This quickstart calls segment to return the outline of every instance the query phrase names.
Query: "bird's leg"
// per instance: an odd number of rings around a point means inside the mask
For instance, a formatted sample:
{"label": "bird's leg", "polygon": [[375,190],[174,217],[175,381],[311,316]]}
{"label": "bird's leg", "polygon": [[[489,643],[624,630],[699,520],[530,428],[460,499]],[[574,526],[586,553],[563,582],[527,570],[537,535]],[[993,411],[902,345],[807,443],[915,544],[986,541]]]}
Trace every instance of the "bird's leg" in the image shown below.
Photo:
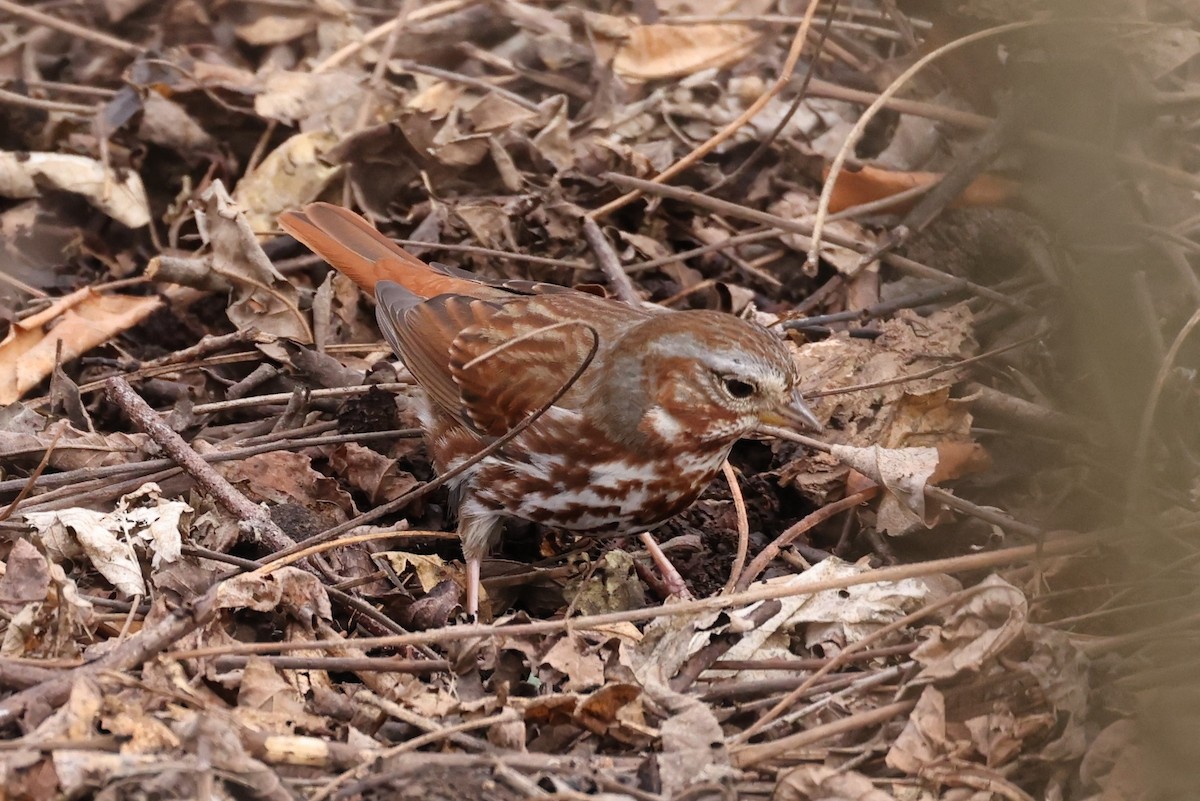
{"label": "bird's leg", "polygon": [[682,577],[661,549],[650,533],[646,532],[639,535],[641,541],[658,570],[670,594],[690,601],[691,596]]}
{"label": "bird's leg", "polygon": [[458,532],[461,542],[467,569],[466,612],[473,619],[477,619],[479,606],[481,581],[480,572],[482,560],[498,537],[502,526],[502,516],[493,514],[470,515],[461,514],[459,523]]}

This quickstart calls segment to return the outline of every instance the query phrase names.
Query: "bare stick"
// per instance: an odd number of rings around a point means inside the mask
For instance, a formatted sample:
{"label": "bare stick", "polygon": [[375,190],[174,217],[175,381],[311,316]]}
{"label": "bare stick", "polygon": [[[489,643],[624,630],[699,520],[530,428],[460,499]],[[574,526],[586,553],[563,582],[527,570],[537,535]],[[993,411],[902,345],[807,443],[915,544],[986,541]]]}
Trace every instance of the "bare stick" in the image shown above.
{"label": "bare stick", "polygon": [[144,53],[144,48],[103,33],[93,28],[57,18],[24,4],[13,3],[8,0],[0,0],[0,10],[17,17],[23,18],[33,23],[43,25],[81,39],[89,40],[132,56],[136,56]]}
{"label": "bare stick", "polygon": [[[518,637],[569,630],[580,631],[601,629],[617,623],[642,621],[662,617],[685,616],[744,606],[764,600],[814,594],[821,591],[888,581],[895,581],[940,573],[973,571],[1034,559],[1074,552],[1105,541],[1101,533],[1058,536],[1036,544],[896,566],[804,584],[768,584],[730,595],[721,595],[655,608],[644,608],[563,619],[504,625],[481,624],[469,625],[458,624],[411,634],[374,638],[357,638],[355,644],[362,648],[397,648],[415,644],[463,641],[483,637]],[[259,653],[281,653],[297,650],[319,650],[345,646],[342,640],[314,640],[305,642],[250,643],[216,648],[201,648],[172,654],[173,658],[197,658],[219,655]]]}
{"label": "bare stick", "polygon": [[620,263],[619,258],[597,223],[590,217],[584,217],[583,222],[584,235],[596,257],[599,267],[604,273],[620,300],[635,306],[640,305],[641,300],[632,282]]}
{"label": "bare stick", "polygon": [[[811,250],[814,246],[810,236],[813,232],[813,225],[804,222],[771,214],[689,190],[610,172],[600,177],[619,186],[633,187],[643,192],[684,201],[709,210],[776,228],[797,235],[800,247]],[[883,262],[905,274],[936,281],[963,289],[1003,305],[1025,311],[1031,310],[1028,305],[989,288],[930,267],[914,260],[892,253],[884,254]],[[861,253],[866,249],[863,244],[847,237],[827,231],[824,238],[828,241]]]}
{"label": "bare stick", "polygon": [[137,427],[148,435],[187,473],[225,509],[234,516],[255,540],[261,542],[271,551],[278,551],[295,544],[272,520],[264,507],[256,505],[225,479],[184,441],[180,436],[166,425],[159,416],[133,389],[122,377],[116,376],[109,379],[106,385],[106,392],[110,400],[120,407]]}
{"label": "bare stick", "polygon": [[745,590],[758,577],[785,546],[820,523],[841,512],[852,508],[874,497],[879,489],[876,485],[820,508],[791,526],[776,538],[770,545],[757,555],[738,580],[738,591]]}
{"label": "bare stick", "polygon": [[745,565],[748,553],[749,537],[749,526],[747,509],[736,474],[729,461],[725,460],[722,465],[722,473],[729,487],[735,509],[738,537],[736,555],[730,570],[730,574],[722,593],[729,594],[736,590]]}

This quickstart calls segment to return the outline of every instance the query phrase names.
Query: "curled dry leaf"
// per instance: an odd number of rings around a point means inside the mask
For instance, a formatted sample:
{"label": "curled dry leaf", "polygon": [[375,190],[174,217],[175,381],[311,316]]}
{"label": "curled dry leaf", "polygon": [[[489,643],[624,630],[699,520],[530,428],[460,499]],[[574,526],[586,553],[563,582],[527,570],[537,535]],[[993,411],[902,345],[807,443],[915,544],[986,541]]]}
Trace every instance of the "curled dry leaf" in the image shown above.
{"label": "curled dry leaf", "polygon": [[68,362],[140,323],[163,304],[159,297],[97,293],[86,287],[58,300],[45,310],[12,324],[9,334],[0,345],[0,406],[13,403],[52,374],[60,341],[62,362]]}
{"label": "curled dry leaf", "polygon": [[887,492],[879,505],[877,527],[883,532],[894,535],[905,534],[926,526],[924,488],[938,466],[939,456],[936,448],[912,448],[890,449],[873,446],[866,448],[838,445],[833,445],[830,452],[841,461],[883,486]]}
{"label": "curled dry leaf", "polygon": [[339,486],[337,481],[324,475],[313,469],[310,458],[303,454],[284,452],[272,452],[257,455],[235,462],[227,462],[214,466],[225,478],[239,487],[254,501],[266,501],[273,504],[294,504],[304,509],[320,511],[320,520],[342,522],[355,512],[353,498]]}
{"label": "curled dry leaf", "polygon": [[[828,439],[841,446],[893,448],[971,444],[970,429],[972,419],[966,403],[950,397],[950,388],[961,372],[954,369],[926,378],[904,380],[906,376],[937,368],[945,368],[950,361],[966,357],[975,350],[971,334],[971,313],[962,303],[922,318],[903,312],[879,325],[884,335],[873,341],[835,337],[812,343],[794,353],[798,372],[804,378],[802,390],[818,389],[835,394],[813,400],[812,405],[818,418],[838,421]],[[781,478],[796,485],[822,503],[832,494],[842,494],[848,467],[826,453],[801,454],[783,469]],[[946,460],[964,470],[978,462],[955,456]],[[837,393],[838,388],[878,384],[869,388]]]}
{"label": "curled dry leaf", "polygon": [[[65,420],[55,421],[39,432],[17,430],[20,423],[9,418],[0,420],[0,462],[8,465],[32,467],[38,463],[51,444],[56,442],[47,465],[60,471],[129,463],[145,460],[150,440],[145,434],[137,434],[84,432],[74,428]],[[32,415],[41,424],[41,416]]]}
{"label": "curled dry leaf", "polygon": [[[331,71],[316,73],[276,70],[266,76],[261,92],[255,97],[255,111],[264,117],[298,129],[303,133],[324,132],[335,139],[350,133],[355,129],[359,110],[363,100],[362,78],[357,72]],[[391,108],[379,108],[379,116],[386,120]],[[377,109],[384,96],[376,95],[374,99]]]}
{"label": "curled dry leaf", "polygon": [[[809,595],[799,595],[781,599],[780,612],[752,631],[745,632],[724,658],[734,660],[794,658],[793,639],[800,635],[808,648],[820,648],[822,653],[832,656],[849,644],[862,639],[900,618],[960,588],[958,583],[947,576],[931,576],[921,578],[853,585],[840,590],[825,590]],[[830,557],[802,574],[771,579],[763,584],[800,586],[869,573],[871,568]],[[768,679],[775,675],[774,671],[752,672],[742,671],[736,674],[740,680]],[[735,675],[731,672],[711,671],[710,675]]]}
{"label": "curled dry leaf", "polygon": [[972,594],[950,614],[942,625],[931,629],[913,653],[913,658],[924,666],[919,678],[929,680],[947,679],[965,671],[978,672],[987,661],[999,655],[1020,636],[1028,618],[1028,603],[1024,593],[993,574],[977,585]]}
{"label": "curled dry leaf", "polygon": [[888,751],[886,761],[889,767],[911,775],[918,775],[924,770],[941,761],[952,747],[947,738],[945,699],[942,693],[934,686],[927,686],[923,691],[905,726]]}
{"label": "curled dry leaf", "polygon": [[400,467],[398,461],[356,443],[346,443],[334,447],[329,452],[330,468],[345,479],[350,485],[366,493],[372,505],[379,505],[391,501],[412,490],[418,483],[415,477]]}
{"label": "curled dry leaf", "polygon": [[291,734],[299,730],[315,733],[327,731],[326,719],[308,712],[305,701],[298,690],[291,684],[266,660],[251,658],[241,672],[236,705],[232,711],[235,718],[240,724],[250,727],[255,731],[271,735]]}
{"label": "curled dry leaf", "polygon": [[237,37],[248,44],[256,46],[267,46],[283,44],[312,32],[317,27],[318,17],[306,9],[284,11],[264,5],[249,4],[244,6],[237,7],[243,20],[233,26]]}
{"label": "curled dry leaf", "polygon": [[1090,699],[1092,695],[1091,663],[1069,633],[1038,624],[1027,624],[1023,633],[1030,651],[1019,667],[1034,679],[1045,699],[1047,721],[1041,731],[1042,736],[1053,736],[1052,740],[1042,744],[1039,750],[1039,758],[1049,761],[1076,759],[1086,751],[1088,740],[1087,728],[1091,709]]}
{"label": "curled dry leaf", "polygon": [[28,604],[39,602],[45,599],[50,585],[50,577],[48,564],[44,556],[26,538],[20,538],[14,543],[4,564],[4,571],[0,579],[0,607],[12,614]]}
{"label": "curled dry leaf", "polygon": [[672,691],[662,685],[654,684],[644,688],[648,695],[668,711],[669,716],[660,726],[662,752],[657,757],[664,795],[674,797],[692,785],[704,783],[720,782],[734,776],[735,770],[731,765],[723,731],[712,709],[698,699]]}
{"label": "curled dry leaf", "polygon": [[282,608],[295,618],[302,621],[313,619],[330,620],[332,608],[320,580],[305,571],[292,567],[282,567],[266,575],[254,573],[242,574],[222,582],[218,588],[217,609],[248,609],[261,612],[271,611]]}
{"label": "curled dry leaf", "polygon": [[453,575],[456,571],[447,564],[442,558],[435,555],[425,555],[399,551],[389,551],[375,554],[374,559],[386,559],[397,574],[403,576],[411,569],[416,576],[424,592],[428,593],[437,585]]}
{"label": "curled dry leaf", "polygon": [[276,270],[264,253],[255,233],[220,181],[215,181],[202,196],[205,206],[204,213],[196,215],[202,235],[212,248],[211,269],[225,279],[234,287],[232,300],[226,312],[231,320],[240,330],[251,327],[271,335],[290,338],[305,344],[312,343],[312,333],[305,313],[299,309],[299,295],[297,287]]}
{"label": "curled dry leaf", "polygon": [[[623,714],[631,704],[641,696],[641,689],[635,685],[610,681],[591,693],[579,699],[574,714],[576,721],[585,729],[599,735],[611,734],[622,739],[621,724],[630,717]],[[638,716],[640,720],[642,710],[638,709]]]}
{"label": "curled dry leaf", "polygon": [[542,657],[542,662],[567,677],[563,688],[569,692],[577,692],[589,690],[602,686],[604,682],[604,665],[597,649],[592,646],[587,639],[576,633],[569,633],[557,641]]}
{"label": "curled dry leaf", "polygon": [[[812,222],[815,218],[817,207],[817,199],[807,192],[789,191],[769,206],[770,213],[800,222]],[[862,257],[859,252],[847,247],[827,242],[822,244],[821,257],[844,275],[859,268]],[[879,237],[853,220],[835,220],[826,224],[826,232],[843,236],[871,250],[878,242]],[[797,251],[806,253],[808,249],[807,242],[803,242],[793,234],[784,234],[780,240]]]}
{"label": "curled dry leaf", "polygon": [[192,158],[215,149],[216,142],[183,107],[151,90],[143,100],[143,117],[138,129],[138,135],[160,146],[174,150],[186,158]]}
{"label": "curled dry leaf", "polygon": [[150,212],[148,200],[140,175],[129,169],[118,170],[95,159],[72,154],[35,152],[31,153],[0,152],[0,196],[12,198],[26,198],[39,197],[43,188],[80,195],[92,205],[113,219],[131,228],[140,228],[150,223]]}

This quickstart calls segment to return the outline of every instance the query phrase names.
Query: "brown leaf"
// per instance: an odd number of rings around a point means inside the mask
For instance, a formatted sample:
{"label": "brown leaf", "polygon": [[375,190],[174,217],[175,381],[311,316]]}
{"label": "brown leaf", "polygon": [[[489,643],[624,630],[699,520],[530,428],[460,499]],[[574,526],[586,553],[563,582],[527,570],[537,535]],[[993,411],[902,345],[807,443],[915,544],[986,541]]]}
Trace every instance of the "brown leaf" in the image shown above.
{"label": "brown leaf", "polygon": [[788,771],[778,779],[771,801],[822,801],[835,799],[847,801],[895,801],[895,796],[877,788],[871,779],[860,773],[824,765],[806,764]]}
{"label": "brown leaf", "polygon": [[17,431],[19,423],[9,419],[3,422],[8,430],[0,430],[0,461],[13,465],[36,465],[50,445],[57,440],[48,465],[54,469],[65,470],[121,464],[143,461],[146,457],[150,441],[146,435],[116,432],[109,434],[79,431],[64,420],[53,422],[42,431]]}
{"label": "brown leaf", "polygon": [[927,686],[923,691],[904,728],[886,754],[887,766],[911,775],[917,775],[933,764],[940,761],[952,746],[947,738],[945,700],[941,692],[933,686]]}
{"label": "brown leaf", "polygon": [[556,642],[542,658],[543,663],[565,675],[567,679],[563,689],[572,692],[588,690],[601,686],[604,682],[603,662],[587,641],[579,634],[569,633]]}
{"label": "brown leaf", "polygon": [[[714,24],[684,25],[653,24],[633,26],[628,32],[627,37],[618,47],[613,60],[613,69],[624,78],[641,81],[649,81],[690,75],[706,69],[727,67],[740,61],[755,50],[761,41],[761,34],[751,26],[738,24]],[[589,24],[594,26],[594,15],[589,17]]]}
{"label": "brown leaf", "polygon": [[119,171],[98,160],[79,155],[63,153],[13,153],[0,151],[0,196],[12,198],[38,197],[43,189],[67,192],[83,196],[93,206],[129,228],[140,228],[148,225],[151,219],[148,199],[140,175],[129,169]]}
{"label": "brown leaf", "polygon": [[283,211],[299,207],[317,198],[340,172],[340,167],[327,163],[322,157],[339,141],[334,134],[323,130],[295,134],[275,148],[252,171],[245,174],[236,184],[233,195],[234,199],[244,211],[247,225],[256,232],[267,234],[275,230],[277,218]]}
{"label": "brown leaf", "polygon": [[670,715],[660,726],[662,749],[658,762],[665,795],[672,797],[694,784],[720,781],[733,773],[725,745],[725,737],[713,711],[708,705],[695,698],[671,692],[662,685],[645,688],[653,698],[668,709]]}
{"label": "brown leaf", "polygon": [[265,333],[293,339],[304,344],[312,343],[312,335],[306,315],[299,310],[299,294],[296,286],[277,271],[264,253],[255,233],[220,182],[216,180],[204,193],[205,211],[198,217],[202,232],[212,249],[211,269],[234,286],[233,296],[227,311],[230,320],[241,329],[253,327]]}
{"label": "brown leaf", "polygon": [[952,612],[942,626],[932,628],[913,653],[913,658],[924,666],[920,676],[924,679],[947,679],[965,671],[978,672],[985,663],[1000,654],[1020,636],[1028,617],[1028,603],[1022,592],[993,574],[980,583],[974,593]]}
{"label": "brown leaf", "polygon": [[[883,199],[913,188],[930,185],[941,178],[941,173],[893,171],[864,164],[860,169],[840,171],[828,209],[832,213],[858,205]],[[950,207],[997,206],[1012,201],[1018,193],[1019,185],[1015,182],[995,175],[984,173],[975,178],[952,203]],[[887,208],[889,212],[902,213],[910,209],[917,201],[912,199]],[[822,177],[828,178],[828,165]]]}
{"label": "brown leaf", "polygon": [[0,578],[0,604],[11,614],[28,604],[42,601],[46,598],[50,583],[48,564],[44,556],[26,538],[20,538],[14,544],[5,563],[4,574]]}
{"label": "brown leaf", "polygon": [[70,361],[138,324],[161,306],[162,302],[158,297],[97,293],[86,287],[58,300],[45,310],[13,324],[8,335],[0,345],[0,406],[13,403],[51,374],[60,341],[62,348],[61,357],[63,362]]}
{"label": "brown leaf", "polygon": [[400,467],[397,461],[356,443],[344,443],[332,448],[329,453],[330,468],[352,486],[366,493],[372,505],[378,505],[391,501],[412,490],[418,483],[415,477]]}
{"label": "brown leaf", "polygon": [[215,467],[227,480],[236,484],[255,501],[263,500],[278,504],[293,503],[305,508],[322,510],[324,519],[340,522],[353,513],[355,508],[351,496],[340,488],[336,480],[323,475],[312,468],[310,457],[301,454],[282,452],[273,452],[253,456],[241,461],[220,464]]}

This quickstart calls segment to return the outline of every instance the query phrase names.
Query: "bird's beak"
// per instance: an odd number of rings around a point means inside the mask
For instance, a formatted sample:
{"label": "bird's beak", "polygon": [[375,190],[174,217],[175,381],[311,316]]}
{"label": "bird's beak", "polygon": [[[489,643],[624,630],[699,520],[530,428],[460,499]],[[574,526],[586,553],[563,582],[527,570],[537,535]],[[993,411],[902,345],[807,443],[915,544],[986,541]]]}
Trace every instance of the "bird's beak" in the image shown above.
{"label": "bird's beak", "polygon": [[778,408],[765,411],[760,416],[760,421],[765,424],[774,426],[806,429],[818,432],[823,430],[823,426],[804,401],[799,390],[793,390],[788,402]]}

